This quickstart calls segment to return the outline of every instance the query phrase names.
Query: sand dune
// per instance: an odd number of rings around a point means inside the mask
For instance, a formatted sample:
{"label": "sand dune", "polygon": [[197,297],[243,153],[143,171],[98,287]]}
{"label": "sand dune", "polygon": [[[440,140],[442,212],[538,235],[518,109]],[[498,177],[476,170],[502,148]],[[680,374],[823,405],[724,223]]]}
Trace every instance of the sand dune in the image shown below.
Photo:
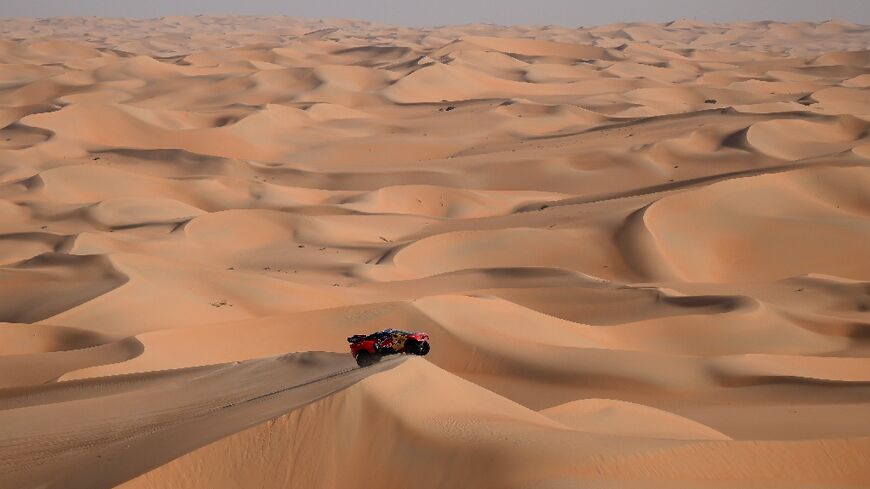
{"label": "sand dune", "polygon": [[[14,487],[104,487],[117,484],[211,441],[323,397],[352,384],[371,372],[388,368],[397,362],[392,361],[364,370],[356,369],[354,362],[345,355],[303,353],[242,363],[217,365],[201,368],[52,385],[27,392],[11,391],[0,397],[0,415],[9,429],[3,436],[5,451],[3,458],[4,483]],[[60,439],[54,434],[61,422],[66,436]],[[122,461],[118,459],[119,450],[128,454]],[[81,475],[75,477],[67,476],[73,469]]]}
{"label": "sand dune", "polygon": [[[867,218],[870,207],[866,192],[867,168],[858,167],[849,169],[833,168],[802,170],[747,179],[738,179],[711,185],[702,189],[664,198],[653,204],[644,215],[645,224],[668,262],[679,263],[682,276],[692,281],[747,280],[773,280],[798,275],[811,269],[815,272],[854,278],[866,277],[863,261],[851,263],[842,258],[862,255],[858,248],[870,238]],[[659,231],[659,223],[668,226],[665,222],[678,226],[690,226],[693,236],[706,236],[706,243],[686,243],[680,232],[673,229]],[[808,226],[800,224],[802,219],[813,223],[811,229],[826,236],[824,242],[803,238]],[[665,214],[659,213],[675,200],[691,199],[691,203],[678,204]],[[750,235],[733,232],[748,227],[758,229]],[[698,233],[699,226],[711,225],[711,233]],[[730,196],[720,200],[716,194],[724,187],[731,187],[722,194]],[[704,209],[719,215],[691,216],[695,213],[704,213]],[[751,254],[739,251],[745,246],[752,249]],[[751,242],[740,242],[751,235]],[[673,217],[678,211],[680,219]]]}
{"label": "sand dune", "polygon": [[[266,486],[282,485],[303,486],[325,484],[337,487],[369,487],[373,480],[388,487],[407,487],[410,476],[436,464],[456,466],[457,470],[439,472],[412,482],[415,487],[448,487],[459,484],[474,487],[570,487],[588,479],[593,484],[637,484],[638,477],[657,480],[660,487],[680,487],[679,479],[706,484],[721,483],[752,486],[754,480],[765,479],[771,488],[777,479],[795,487],[812,487],[822,481],[847,487],[861,482],[868,472],[860,454],[866,450],[866,438],[802,442],[728,442],[724,436],[700,424],[648,408],[610,401],[609,406],[619,405],[622,412],[608,414],[608,422],[595,422],[595,430],[607,429],[609,436],[582,431],[582,405],[560,406],[537,413],[415,360],[378,376],[370,378],[337,395],[270,422],[236,434],[195,451],[121,486],[128,488],[158,487],[167,484],[177,487],[243,487],[253,479]],[[317,470],[324,462],[336,467],[325,475]],[[648,429],[649,424],[656,423],[656,433],[629,431]],[[420,390],[419,396],[401,396],[409,389]],[[835,457],[836,463],[819,462],[827,454]],[[438,400],[445,395],[455,400],[449,406]],[[509,439],[510,449],[500,446],[497,439]],[[243,454],[259,453],[266,446],[265,456],[250,457]],[[598,465],[603,466],[606,479],[595,473]],[[590,407],[609,403],[588,399]],[[569,427],[547,416],[579,425]],[[618,468],[625,462],[633,466],[623,472]],[[644,423],[638,426],[636,416],[642,412]],[[392,435],[397,429],[405,433],[401,438]],[[197,467],[215,467],[207,472],[200,472]],[[799,460],[801,468],[788,467]],[[360,476],[378,470],[378,475]],[[579,461],[592,458],[594,464]],[[693,460],[689,466],[679,460]],[[763,460],[775,460],[773,467]],[[403,470],[389,470],[399,464]]]}
{"label": "sand dune", "polygon": [[[143,20],[90,18],[0,19],[0,405],[0,487],[281,488],[691,488],[865,488],[870,477],[870,193],[869,29],[846,21],[708,23],[691,20],[584,27],[471,25],[409,28],[352,20],[197,16]],[[426,358],[394,359],[360,370],[347,352],[346,336],[387,327],[428,331],[434,348]]]}
{"label": "sand dune", "polygon": [[619,401],[600,399],[584,399],[544,409],[541,413],[554,420],[579,431],[627,436],[673,439],[728,439],[728,437],[699,423],[645,406]]}

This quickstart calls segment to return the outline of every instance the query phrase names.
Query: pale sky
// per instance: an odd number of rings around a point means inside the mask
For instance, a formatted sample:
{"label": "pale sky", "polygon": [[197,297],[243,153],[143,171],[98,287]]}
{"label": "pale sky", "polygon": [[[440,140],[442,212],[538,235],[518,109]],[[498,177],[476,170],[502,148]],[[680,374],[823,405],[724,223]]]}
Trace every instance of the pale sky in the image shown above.
{"label": "pale sky", "polygon": [[870,24],[870,0],[488,0],[144,0],[0,0],[0,16],[8,17],[96,16],[149,18],[169,15],[224,14],[283,15],[317,18],[327,17],[354,18],[404,25],[433,25],[484,22],[502,24],[557,24],[570,26],[597,25],[617,22],[638,21],[663,22],[683,17],[722,22],[745,20],[820,21],[835,18],[862,24]]}

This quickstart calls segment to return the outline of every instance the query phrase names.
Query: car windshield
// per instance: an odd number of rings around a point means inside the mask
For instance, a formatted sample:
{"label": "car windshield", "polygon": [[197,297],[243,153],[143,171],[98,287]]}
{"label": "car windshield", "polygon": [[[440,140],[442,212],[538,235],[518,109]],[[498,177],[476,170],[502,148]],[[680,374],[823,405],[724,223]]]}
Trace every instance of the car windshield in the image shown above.
{"label": "car windshield", "polygon": [[403,334],[408,335],[413,334],[410,332],[401,330],[391,329],[392,328],[383,330],[384,333],[395,334]]}

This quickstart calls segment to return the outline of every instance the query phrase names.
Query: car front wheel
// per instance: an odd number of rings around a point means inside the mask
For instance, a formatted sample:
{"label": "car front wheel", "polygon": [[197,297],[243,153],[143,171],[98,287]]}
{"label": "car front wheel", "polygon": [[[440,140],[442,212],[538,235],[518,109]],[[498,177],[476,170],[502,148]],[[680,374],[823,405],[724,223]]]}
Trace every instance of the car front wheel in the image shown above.
{"label": "car front wheel", "polygon": [[411,341],[406,342],[404,349],[406,353],[411,354],[418,355],[422,356],[427,354],[430,350],[430,346],[428,342],[420,342],[413,340],[409,340]]}

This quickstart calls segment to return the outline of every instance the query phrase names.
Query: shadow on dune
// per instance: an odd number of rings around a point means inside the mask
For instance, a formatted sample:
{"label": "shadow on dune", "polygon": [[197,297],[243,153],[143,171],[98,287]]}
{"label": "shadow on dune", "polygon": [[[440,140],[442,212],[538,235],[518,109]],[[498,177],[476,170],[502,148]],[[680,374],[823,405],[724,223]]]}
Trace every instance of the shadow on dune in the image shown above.
{"label": "shadow on dune", "polygon": [[47,252],[15,264],[0,268],[0,321],[22,323],[30,323],[44,320],[89,301],[119,287],[128,281],[128,277],[116,269],[107,257],[94,255],[84,256]]}

